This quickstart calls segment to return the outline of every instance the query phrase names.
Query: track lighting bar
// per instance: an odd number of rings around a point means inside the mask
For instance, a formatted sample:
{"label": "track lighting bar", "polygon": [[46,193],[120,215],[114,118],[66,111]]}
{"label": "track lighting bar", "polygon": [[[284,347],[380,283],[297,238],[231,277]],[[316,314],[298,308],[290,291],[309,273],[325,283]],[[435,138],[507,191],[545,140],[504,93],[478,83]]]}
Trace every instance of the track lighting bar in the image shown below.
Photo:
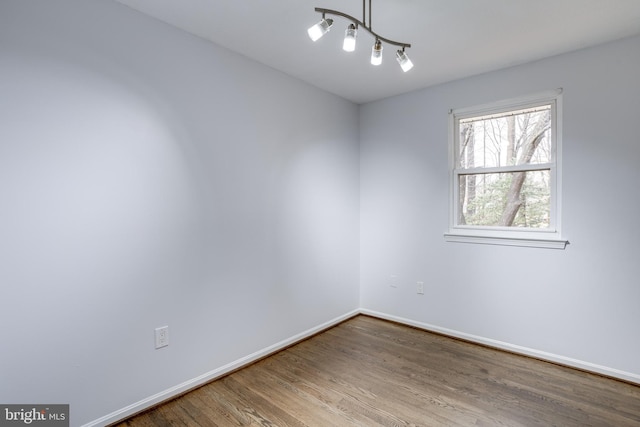
{"label": "track lighting bar", "polygon": [[326,18],[326,14],[338,16],[345,18],[351,22],[345,32],[345,36],[343,46],[343,50],[350,52],[355,50],[358,27],[363,28],[368,32],[375,37],[375,42],[372,48],[371,60],[371,64],[376,66],[382,64],[382,53],[383,49],[382,42],[400,47],[396,53],[396,58],[402,69],[405,72],[409,71],[413,66],[412,62],[405,53],[405,48],[410,48],[412,44],[391,40],[381,36],[372,30],[371,11],[371,0],[369,0],[369,23],[367,26],[366,17],[366,0],[363,0],[363,17],[362,22],[352,16],[342,12],[330,9],[316,7],[315,11],[322,14],[322,20],[307,30],[310,37],[314,42],[330,31],[334,19]]}
{"label": "track lighting bar", "polygon": [[366,25],[366,23],[362,22],[355,18],[349,15],[342,12],[329,9],[315,7],[315,11],[323,14],[323,19],[325,14],[340,16],[345,18],[353,22],[356,26],[356,28],[359,26],[363,27],[363,28],[375,37],[375,38],[388,44],[395,45],[404,48],[410,48],[411,44],[407,43],[399,42],[388,39],[381,36],[374,32],[371,27]]}

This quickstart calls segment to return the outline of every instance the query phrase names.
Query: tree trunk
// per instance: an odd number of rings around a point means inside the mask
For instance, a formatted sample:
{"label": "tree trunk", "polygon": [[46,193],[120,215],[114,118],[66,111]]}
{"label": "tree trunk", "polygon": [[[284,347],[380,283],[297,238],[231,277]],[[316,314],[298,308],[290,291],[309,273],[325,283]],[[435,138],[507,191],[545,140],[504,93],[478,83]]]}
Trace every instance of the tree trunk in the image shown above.
{"label": "tree trunk", "polygon": [[[515,172],[513,176],[506,198],[506,202],[501,219],[498,225],[503,226],[512,226],[518,212],[522,204],[522,201],[520,197],[523,184],[526,177],[526,172]],[[529,163],[533,155],[544,135],[547,128],[545,126],[527,145],[522,157],[517,164],[522,164]]]}
{"label": "tree trunk", "polygon": [[[459,200],[458,224],[462,225],[466,224],[466,213],[464,207],[469,205],[475,197],[475,175],[465,175],[460,177],[459,188]],[[459,166],[470,167],[475,166],[474,149],[474,132],[473,125],[465,125],[462,130],[463,136],[463,146],[464,150],[461,150],[465,159],[464,165],[462,164]],[[474,179],[471,184],[470,179]],[[469,187],[473,185],[473,190]]]}
{"label": "tree trunk", "polygon": [[[473,206],[476,196],[476,183],[477,175],[469,175],[466,177],[467,191],[467,196],[468,204],[467,215],[473,216],[477,210]],[[467,152],[468,160],[468,164],[471,167],[475,166],[475,133],[473,127],[471,127],[468,136],[468,148]]]}
{"label": "tree trunk", "polygon": [[515,136],[515,116],[510,116],[506,118],[507,124],[507,131],[508,141],[506,157],[506,164],[511,165],[515,164],[516,159]]}

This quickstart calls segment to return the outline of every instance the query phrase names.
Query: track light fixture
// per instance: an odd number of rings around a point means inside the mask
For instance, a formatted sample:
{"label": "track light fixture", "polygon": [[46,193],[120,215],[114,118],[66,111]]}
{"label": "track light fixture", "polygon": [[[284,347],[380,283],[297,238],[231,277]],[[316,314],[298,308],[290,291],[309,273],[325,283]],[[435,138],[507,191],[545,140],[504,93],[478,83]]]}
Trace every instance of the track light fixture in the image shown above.
{"label": "track light fixture", "polygon": [[375,43],[372,48],[371,63],[373,65],[380,65],[382,62],[382,53],[383,47],[380,40],[376,39]]}
{"label": "track light fixture", "polygon": [[382,42],[400,47],[396,53],[396,58],[402,69],[405,73],[414,66],[404,50],[412,46],[408,43],[397,42],[383,37],[379,35],[372,30],[371,19],[371,0],[369,0],[369,25],[367,25],[366,16],[366,0],[363,0],[363,20],[361,21],[347,14],[334,10],[316,7],[314,11],[322,13],[322,20],[307,30],[310,38],[315,42],[330,30],[333,20],[324,17],[326,14],[343,17],[351,21],[345,32],[345,36],[343,44],[343,50],[350,52],[355,51],[357,31],[360,26],[376,38],[372,49],[371,62],[374,66],[382,64],[382,53],[383,49]]}
{"label": "track light fixture", "polygon": [[333,23],[333,19],[325,19],[324,13],[322,20],[313,26],[308,29],[308,35],[314,42],[321,38],[325,34],[329,31]]}
{"label": "track light fixture", "polygon": [[345,36],[343,44],[343,50],[350,52],[354,52],[356,45],[357,27],[353,24],[349,24],[345,32]]}
{"label": "track light fixture", "polygon": [[397,50],[396,54],[396,58],[401,67],[404,72],[406,72],[413,68],[413,64],[406,54],[403,47],[403,49],[401,50]]}

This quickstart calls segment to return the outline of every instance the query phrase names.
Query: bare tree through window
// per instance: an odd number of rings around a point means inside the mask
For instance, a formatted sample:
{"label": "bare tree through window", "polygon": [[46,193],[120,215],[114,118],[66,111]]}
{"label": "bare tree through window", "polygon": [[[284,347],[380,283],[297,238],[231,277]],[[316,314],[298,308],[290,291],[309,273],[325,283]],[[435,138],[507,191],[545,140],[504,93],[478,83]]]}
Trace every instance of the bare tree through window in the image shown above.
{"label": "bare tree through window", "polygon": [[543,105],[538,107],[489,115],[467,118],[459,120],[458,175],[458,225],[464,225],[539,228],[548,228],[550,223],[550,172],[552,160],[551,105]]}

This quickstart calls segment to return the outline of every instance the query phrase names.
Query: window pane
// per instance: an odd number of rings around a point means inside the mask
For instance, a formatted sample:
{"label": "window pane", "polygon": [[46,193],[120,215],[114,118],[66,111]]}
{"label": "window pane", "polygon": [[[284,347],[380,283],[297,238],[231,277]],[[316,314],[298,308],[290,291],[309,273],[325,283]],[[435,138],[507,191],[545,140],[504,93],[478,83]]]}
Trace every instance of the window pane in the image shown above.
{"label": "window pane", "polygon": [[552,148],[550,130],[550,104],[544,106],[499,114],[460,119],[459,124],[459,155],[458,168],[498,167],[534,163],[548,163],[552,162],[551,153]]}
{"label": "window pane", "polygon": [[550,170],[545,170],[503,173],[459,175],[458,225],[494,226],[540,228],[549,228],[550,222]]}

